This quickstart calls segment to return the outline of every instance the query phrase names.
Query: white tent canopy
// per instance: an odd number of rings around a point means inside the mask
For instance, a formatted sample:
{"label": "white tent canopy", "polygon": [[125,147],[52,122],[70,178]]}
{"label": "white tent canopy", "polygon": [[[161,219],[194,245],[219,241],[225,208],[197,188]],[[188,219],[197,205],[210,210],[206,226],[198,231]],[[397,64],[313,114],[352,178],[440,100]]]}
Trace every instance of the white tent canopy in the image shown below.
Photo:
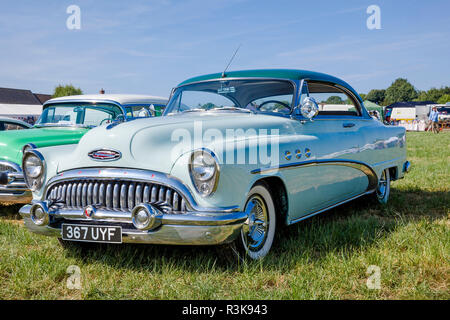
{"label": "white tent canopy", "polygon": [[13,104],[0,104],[0,116],[39,116],[42,112],[42,105],[33,105]]}

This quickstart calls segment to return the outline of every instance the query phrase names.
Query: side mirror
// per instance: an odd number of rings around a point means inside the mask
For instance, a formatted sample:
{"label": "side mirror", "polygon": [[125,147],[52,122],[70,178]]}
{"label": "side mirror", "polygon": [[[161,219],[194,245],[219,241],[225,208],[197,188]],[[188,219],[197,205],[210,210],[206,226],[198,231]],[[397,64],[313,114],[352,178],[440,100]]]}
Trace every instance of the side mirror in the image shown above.
{"label": "side mirror", "polygon": [[319,107],[317,103],[314,98],[310,97],[305,97],[299,107],[301,115],[305,118],[311,120],[317,115],[319,111]]}

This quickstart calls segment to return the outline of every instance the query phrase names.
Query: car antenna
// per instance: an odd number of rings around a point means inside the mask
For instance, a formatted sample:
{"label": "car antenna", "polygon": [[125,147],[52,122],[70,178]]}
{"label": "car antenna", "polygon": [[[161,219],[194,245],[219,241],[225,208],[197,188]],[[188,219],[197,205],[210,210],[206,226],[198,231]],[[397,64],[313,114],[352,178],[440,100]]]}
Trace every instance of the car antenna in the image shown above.
{"label": "car antenna", "polygon": [[241,46],[241,44],[240,44],[235,51],[228,64],[222,74],[222,78],[226,77],[225,76],[225,73],[233,60]]}

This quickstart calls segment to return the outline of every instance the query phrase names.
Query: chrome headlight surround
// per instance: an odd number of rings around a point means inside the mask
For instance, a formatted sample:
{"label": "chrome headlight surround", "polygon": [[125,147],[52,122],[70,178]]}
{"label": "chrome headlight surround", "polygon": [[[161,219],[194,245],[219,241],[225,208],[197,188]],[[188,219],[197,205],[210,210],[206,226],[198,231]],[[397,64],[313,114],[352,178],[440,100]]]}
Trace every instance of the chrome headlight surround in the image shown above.
{"label": "chrome headlight surround", "polygon": [[38,147],[36,145],[32,143],[27,143],[29,144],[24,145],[22,149],[22,154],[26,154],[24,153],[28,150],[35,149]]}
{"label": "chrome headlight surround", "polygon": [[31,150],[27,149],[23,155],[22,164],[22,168],[25,181],[27,185],[31,191],[35,191],[41,189],[43,185],[45,180],[46,166],[45,160],[41,153],[36,150]]}
{"label": "chrome headlight surround", "polygon": [[215,155],[211,150],[202,149],[192,152],[188,166],[191,179],[193,184],[200,195],[205,197],[212,195],[216,191],[219,179],[220,172],[220,168],[217,160]]}

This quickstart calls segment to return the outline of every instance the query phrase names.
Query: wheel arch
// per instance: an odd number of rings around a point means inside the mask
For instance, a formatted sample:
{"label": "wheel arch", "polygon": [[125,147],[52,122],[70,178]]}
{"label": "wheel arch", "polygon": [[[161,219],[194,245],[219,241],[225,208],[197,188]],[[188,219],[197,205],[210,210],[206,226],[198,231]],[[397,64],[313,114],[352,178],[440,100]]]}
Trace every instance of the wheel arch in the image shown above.
{"label": "wheel arch", "polygon": [[269,189],[269,191],[273,197],[274,202],[276,211],[276,214],[280,221],[284,221],[284,224],[287,224],[288,213],[289,211],[288,199],[288,195],[286,187],[284,183],[280,177],[276,176],[266,177],[256,180],[252,186],[252,189],[256,185],[262,183],[266,184]]}

